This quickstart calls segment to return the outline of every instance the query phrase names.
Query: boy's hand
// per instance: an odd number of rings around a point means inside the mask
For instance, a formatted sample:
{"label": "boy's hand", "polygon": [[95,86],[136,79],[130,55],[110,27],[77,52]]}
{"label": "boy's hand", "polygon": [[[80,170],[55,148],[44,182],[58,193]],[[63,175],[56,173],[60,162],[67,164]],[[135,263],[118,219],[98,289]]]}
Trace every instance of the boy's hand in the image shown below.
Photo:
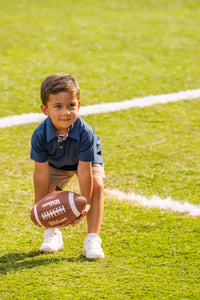
{"label": "boy's hand", "polygon": [[80,222],[83,218],[88,212],[90,209],[90,204],[87,204],[86,206],[79,217],[72,223],[71,224],[72,227]]}

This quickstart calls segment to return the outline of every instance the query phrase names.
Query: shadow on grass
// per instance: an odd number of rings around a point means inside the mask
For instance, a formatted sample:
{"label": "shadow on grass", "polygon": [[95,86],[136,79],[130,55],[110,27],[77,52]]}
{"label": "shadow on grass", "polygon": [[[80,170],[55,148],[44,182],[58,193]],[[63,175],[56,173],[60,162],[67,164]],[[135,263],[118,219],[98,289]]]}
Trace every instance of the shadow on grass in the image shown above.
{"label": "shadow on grass", "polygon": [[65,258],[61,257],[56,257],[55,253],[46,255],[42,254],[38,251],[32,251],[28,253],[9,253],[4,255],[0,257],[0,273],[1,275],[5,275],[9,273],[18,271],[24,269],[28,269],[35,268],[41,266],[59,263],[59,262],[63,261],[72,262],[81,262],[88,261],[81,255],[77,257],[69,257]]}

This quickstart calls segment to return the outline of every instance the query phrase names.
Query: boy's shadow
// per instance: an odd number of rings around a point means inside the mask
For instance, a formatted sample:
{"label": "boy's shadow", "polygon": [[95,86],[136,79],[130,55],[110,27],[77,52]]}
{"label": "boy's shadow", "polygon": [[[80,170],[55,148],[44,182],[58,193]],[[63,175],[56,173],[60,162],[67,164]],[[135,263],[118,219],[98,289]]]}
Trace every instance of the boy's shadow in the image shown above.
{"label": "boy's shadow", "polygon": [[[0,257],[0,274],[5,275],[9,273],[10,272],[15,271],[13,272],[23,269],[29,269],[37,267],[46,265],[55,264],[61,261],[75,262],[80,261],[85,261],[85,259],[83,256],[75,257],[71,257],[65,258],[61,257],[57,257],[53,254],[45,255],[42,254],[38,251],[32,251],[28,253],[9,253],[4,255]],[[33,259],[38,256],[38,258],[34,260]]]}

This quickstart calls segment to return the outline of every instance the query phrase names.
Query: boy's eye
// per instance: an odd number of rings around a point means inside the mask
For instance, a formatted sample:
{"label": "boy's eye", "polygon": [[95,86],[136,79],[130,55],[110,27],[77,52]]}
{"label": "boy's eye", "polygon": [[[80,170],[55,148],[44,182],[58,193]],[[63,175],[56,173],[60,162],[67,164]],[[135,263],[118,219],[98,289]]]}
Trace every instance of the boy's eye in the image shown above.
{"label": "boy's eye", "polygon": [[[70,109],[74,109],[76,106],[76,104],[75,103],[72,103],[67,106],[69,110]],[[54,108],[59,109],[60,109],[64,106],[61,104],[56,104],[55,103]]]}
{"label": "boy's eye", "polygon": [[69,109],[73,109],[71,110],[76,109],[77,105],[76,103],[72,103],[69,105]]}

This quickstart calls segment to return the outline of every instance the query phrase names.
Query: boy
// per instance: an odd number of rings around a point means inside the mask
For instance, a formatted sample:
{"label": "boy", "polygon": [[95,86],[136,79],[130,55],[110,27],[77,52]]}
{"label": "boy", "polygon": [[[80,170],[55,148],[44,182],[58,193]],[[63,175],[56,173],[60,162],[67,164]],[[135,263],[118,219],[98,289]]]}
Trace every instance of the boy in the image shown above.
{"label": "boy", "polygon": [[[35,130],[32,137],[30,158],[35,161],[35,167],[33,177],[35,196],[35,204],[44,196],[56,190],[62,190],[72,176],[77,174],[81,193],[87,200],[86,208],[82,212],[82,217],[76,221],[71,225],[77,224],[86,213],[88,233],[83,243],[83,255],[88,259],[97,259],[104,258],[104,253],[101,247],[101,239],[99,236],[102,220],[103,210],[104,172],[104,164],[100,148],[101,142],[95,132],[78,114],[80,106],[80,91],[78,83],[70,74],[62,73],[56,73],[47,77],[41,85],[41,98],[42,102],[41,109],[44,114],[48,116]],[[50,228],[45,231],[44,240],[40,248],[40,252],[47,253],[59,251],[64,248],[61,231],[57,228]]]}

